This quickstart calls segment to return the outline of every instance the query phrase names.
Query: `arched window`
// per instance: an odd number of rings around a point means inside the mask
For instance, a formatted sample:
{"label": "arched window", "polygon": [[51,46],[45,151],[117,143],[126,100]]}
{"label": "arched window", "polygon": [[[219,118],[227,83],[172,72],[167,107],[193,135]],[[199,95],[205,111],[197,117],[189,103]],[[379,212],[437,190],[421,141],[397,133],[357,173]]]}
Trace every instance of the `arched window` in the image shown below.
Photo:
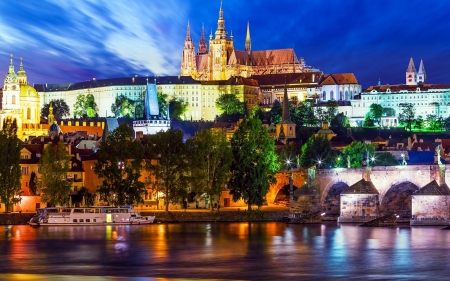
{"label": "arched window", "polygon": [[323,91],[322,99],[325,100],[326,100],[326,91]]}
{"label": "arched window", "polygon": [[12,95],[12,104],[16,104],[16,96],[14,95]]}
{"label": "arched window", "polygon": [[29,108],[27,108],[27,119],[31,119],[31,109]]}
{"label": "arched window", "polygon": [[347,89],[345,92],[345,100],[349,100],[349,93]]}
{"label": "arched window", "polygon": [[334,92],[332,91],[330,91],[330,99],[334,99]]}

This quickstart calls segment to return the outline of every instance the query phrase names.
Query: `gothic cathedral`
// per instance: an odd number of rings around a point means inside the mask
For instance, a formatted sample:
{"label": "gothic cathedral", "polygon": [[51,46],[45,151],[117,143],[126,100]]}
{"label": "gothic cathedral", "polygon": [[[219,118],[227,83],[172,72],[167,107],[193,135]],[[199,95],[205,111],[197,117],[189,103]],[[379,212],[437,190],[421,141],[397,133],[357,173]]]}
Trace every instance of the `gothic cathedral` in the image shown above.
{"label": "gothic cathedral", "polygon": [[247,30],[245,44],[245,50],[238,50],[234,48],[233,35],[228,36],[225,26],[225,21],[223,15],[222,3],[220,6],[218,24],[214,39],[211,31],[209,38],[209,51],[205,39],[204,26],[202,26],[201,36],[197,53],[195,53],[195,47],[190,32],[190,23],[188,22],[186,38],[185,39],[181,62],[181,76],[190,76],[197,80],[226,80],[234,76],[250,77],[252,75],[257,75],[287,73],[295,73],[311,71],[313,69],[306,67],[303,59],[298,59],[293,48],[272,50],[252,51],[249,22],[247,25]]}

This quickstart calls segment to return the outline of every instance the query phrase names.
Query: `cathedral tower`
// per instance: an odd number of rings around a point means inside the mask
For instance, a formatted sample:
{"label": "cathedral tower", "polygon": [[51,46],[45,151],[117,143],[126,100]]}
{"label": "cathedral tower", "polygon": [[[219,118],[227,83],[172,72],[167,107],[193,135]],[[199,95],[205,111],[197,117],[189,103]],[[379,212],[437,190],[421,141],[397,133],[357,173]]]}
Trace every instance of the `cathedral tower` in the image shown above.
{"label": "cathedral tower", "polygon": [[417,74],[412,57],[411,56],[410,61],[408,67],[406,71],[406,85],[417,85]]}
{"label": "cathedral tower", "polygon": [[204,30],[204,26],[202,23],[202,29],[200,41],[199,43],[198,54],[204,54],[208,53],[208,49],[205,38]]}
{"label": "cathedral tower", "polygon": [[425,84],[426,82],[426,72],[424,66],[423,61],[421,58],[419,69],[417,73],[417,83],[420,84]]}
{"label": "cathedral tower", "polygon": [[186,37],[185,39],[183,52],[182,53],[181,74],[183,76],[191,76],[195,78],[196,68],[195,53],[195,49],[193,41],[191,37],[190,30],[190,23],[188,22]]}
{"label": "cathedral tower", "polygon": [[251,46],[250,29],[249,23],[248,21],[247,27],[246,40],[245,44],[245,48],[248,54],[249,53],[251,52]]}
{"label": "cathedral tower", "polygon": [[208,63],[210,71],[209,80],[227,80],[226,71],[226,66],[228,62],[229,55],[233,52],[234,48],[232,39],[228,38],[227,32],[225,28],[225,21],[223,15],[222,1],[220,5],[218,24],[214,40],[210,35],[210,50],[209,54]]}

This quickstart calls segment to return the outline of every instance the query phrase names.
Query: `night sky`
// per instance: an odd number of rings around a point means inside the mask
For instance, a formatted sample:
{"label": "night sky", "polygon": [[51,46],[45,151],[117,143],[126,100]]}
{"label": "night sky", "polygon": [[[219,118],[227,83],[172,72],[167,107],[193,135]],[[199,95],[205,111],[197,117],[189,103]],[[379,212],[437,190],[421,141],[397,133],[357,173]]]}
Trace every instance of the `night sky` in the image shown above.
{"label": "night sky", "polygon": [[[0,73],[7,73],[10,53],[14,54],[15,70],[19,65],[19,57],[23,56],[29,83],[60,83],[139,75],[179,75],[181,54],[189,19],[196,49],[200,38],[201,26],[204,22],[207,40],[211,30],[216,31],[220,0],[199,1],[173,0],[151,0],[59,1],[29,1],[0,1]],[[298,57],[303,57],[307,64],[327,73],[354,72],[364,89],[375,84],[381,79],[382,84],[396,84],[405,83],[405,73],[410,57],[414,59],[417,68],[422,57],[427,73],[427,83],[450,83],[450,23],[450,1],[424,1],[398,0],[394,1],[344,0],[282,0],[272,1],[250,0],[223,0],[225,24],[228,33],[233,33],[235,48],[244,50],[246,23],[250,21],[253,50],[258,50],[294,47]]]}

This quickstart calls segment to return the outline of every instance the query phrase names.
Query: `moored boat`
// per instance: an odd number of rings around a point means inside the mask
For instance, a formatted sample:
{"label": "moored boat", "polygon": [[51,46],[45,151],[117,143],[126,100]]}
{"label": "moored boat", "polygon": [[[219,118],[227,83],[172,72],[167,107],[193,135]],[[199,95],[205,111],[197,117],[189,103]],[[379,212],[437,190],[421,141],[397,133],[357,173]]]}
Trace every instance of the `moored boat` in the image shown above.
{"label": "moored boat", "polygon": [[31,226],[36,226],[75,225],[91,225],[136,224],[152,224],[156,216],[143,216],[132,207],[81,207],[77,208],[61,207],[56,207],[42,208],[38,209],[36,215],[30,219],[29,224]]}

